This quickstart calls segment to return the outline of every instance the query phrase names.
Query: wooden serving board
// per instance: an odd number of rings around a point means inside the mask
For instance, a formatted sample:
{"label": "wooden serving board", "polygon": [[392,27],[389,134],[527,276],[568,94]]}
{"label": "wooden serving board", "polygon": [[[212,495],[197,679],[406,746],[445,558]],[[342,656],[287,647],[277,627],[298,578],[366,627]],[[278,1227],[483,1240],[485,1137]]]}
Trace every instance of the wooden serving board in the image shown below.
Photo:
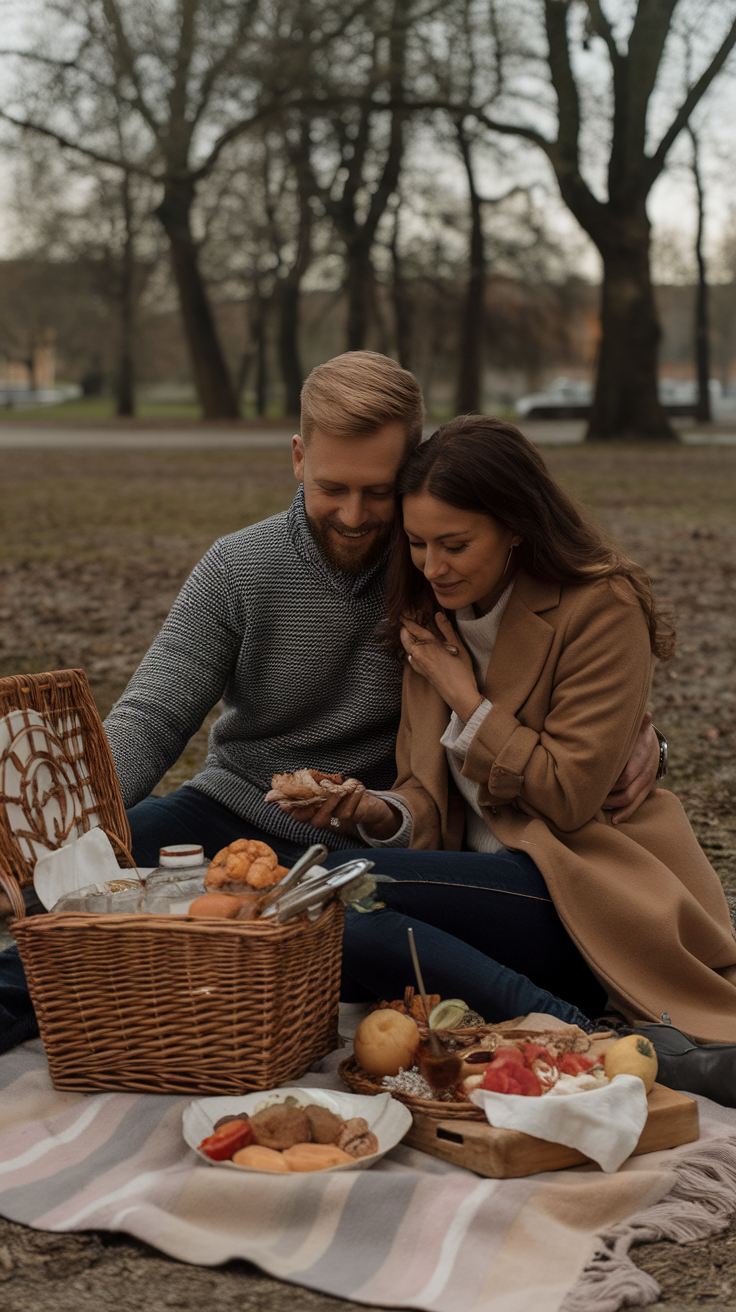
{"label": "wooden serving board", "polygon": [[[558,1170],[582,1164],[591,1160],[576,1150],[531,1136],[516,1130],[495,1128],[484,1122],[453,1119],[442,1120],[420,1113],[414,1113],[412,1128],[403,1140],[405,1144],[487,1177],[498,1178],[517,1178],[540,1172]],[[696,1141],[699,1137],[699,1119],[696,1101],[656,1083],[648,1096],[649,1115],[633,1155],[639,1155]]]}

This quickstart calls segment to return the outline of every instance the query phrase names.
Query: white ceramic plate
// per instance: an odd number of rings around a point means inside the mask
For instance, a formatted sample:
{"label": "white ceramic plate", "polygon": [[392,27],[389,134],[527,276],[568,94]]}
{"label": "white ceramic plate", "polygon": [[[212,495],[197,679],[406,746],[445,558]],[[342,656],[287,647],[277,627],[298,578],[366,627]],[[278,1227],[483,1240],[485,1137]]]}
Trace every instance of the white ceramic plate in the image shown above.
{"label": "white ceramic plate", "polygon": [[323,1169],[327,1171],[346,1171],[367,1169],[399,1143],[411,1126],[412,1118],[410,1110],[387,1093],[371,1096],[357,1095],[316,1088],[285,1087],[277,1089],[236,1096],[211,1097],[193,1101],[184,1109],[182,1129],[185,1140],[208,1165],[280,1177],[280,1173],[257,1171],[251,1167],[240,1167],[229,1161],[216,1163],[199,1151],[199,1144],[212,1133],[215,1124],[222,1116],[244,1112],[251,1115],[259,1104],[272,1097],[280,1101],[291,1095],[304,1105],[311,1103],[323,1106],[346,1120],[353,1117],[362,1117],[368,1122],[368,1129],[378,1138],[379,1150],[375,1153],[338,1166]]}

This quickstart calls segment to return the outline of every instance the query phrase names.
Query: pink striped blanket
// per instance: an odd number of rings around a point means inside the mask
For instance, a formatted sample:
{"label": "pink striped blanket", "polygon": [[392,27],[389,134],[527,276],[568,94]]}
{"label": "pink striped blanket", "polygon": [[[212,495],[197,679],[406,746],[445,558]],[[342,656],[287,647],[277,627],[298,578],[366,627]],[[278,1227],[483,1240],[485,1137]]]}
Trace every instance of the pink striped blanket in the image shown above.
{"label": "pink striped blanket", "polygon": [[[187,1099],[124,1094],[88,1095],[54,1092],[40,1040],[0,1057],[0,1214],[16,1222],[49,1231],[124,1230],[182,1262],[213,1266],[238,1257],[285,1281],[373,1306],[417,1308],[432,1312],[601,1312],[657,1301],[657,1284],[631,1264],[627,1254],[632,1241],[667,1237],[684,1242],[724,1229],[736,1205],[736,1114],[702,1101],[700,1143],[632,1160],[613,1176],[591,1166],[510,1181],[485,1180],[400,1145],[369,1172],[269,1178],[203,1167],[182,1139],[181,1118]],[[344,1052],[324,1059],[303,1083],[339,1088],[335,1066]]]}

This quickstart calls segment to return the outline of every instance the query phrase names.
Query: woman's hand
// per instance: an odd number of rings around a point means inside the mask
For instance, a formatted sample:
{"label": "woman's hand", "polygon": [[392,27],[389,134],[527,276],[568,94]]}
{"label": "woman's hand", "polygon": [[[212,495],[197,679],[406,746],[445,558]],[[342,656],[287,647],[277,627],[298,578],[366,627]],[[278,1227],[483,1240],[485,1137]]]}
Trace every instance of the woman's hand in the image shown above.
{"label": "woman's hand", "polygon": [[[445,615],[440,611],[434,618],[443,640],[405,616],[400,634],[401,641],[407,653],[412,669],[419,673],[433,685],[445,701],[465,724],[484,699],[478,691],[470,655],[458,638]],[[453,654],[447,647],[452,647],[457,654]]]}
{"label": "woman's hand", "polygon": [[397,833],[404,821],[401,813],[383,799],[368,793],[364,785],[359,783],[353,792],[344,797],[334,796],[322,802],[315,803],[313,807],[294,810],[288,802],[280,804],[281,809],[303,823],[310,823],[316,829],[333,829],[339,832],[357,835],[359,823],[372,839],[381,840],[389,838]]}

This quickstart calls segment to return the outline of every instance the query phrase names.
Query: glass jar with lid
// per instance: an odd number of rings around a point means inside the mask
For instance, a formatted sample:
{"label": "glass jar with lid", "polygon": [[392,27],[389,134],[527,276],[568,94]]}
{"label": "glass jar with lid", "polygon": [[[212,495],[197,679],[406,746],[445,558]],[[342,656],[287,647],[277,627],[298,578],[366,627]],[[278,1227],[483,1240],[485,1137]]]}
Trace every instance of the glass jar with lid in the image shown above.
{"label": "glass jar with lid", "polygon": [[191,844],[169,844],[159,850],[159,866],[146,879],[146,893],[141,910],[155,914],[186,914],[191,901],[205,892],[204,882],[210,862],[205,858],[202,845]]}

